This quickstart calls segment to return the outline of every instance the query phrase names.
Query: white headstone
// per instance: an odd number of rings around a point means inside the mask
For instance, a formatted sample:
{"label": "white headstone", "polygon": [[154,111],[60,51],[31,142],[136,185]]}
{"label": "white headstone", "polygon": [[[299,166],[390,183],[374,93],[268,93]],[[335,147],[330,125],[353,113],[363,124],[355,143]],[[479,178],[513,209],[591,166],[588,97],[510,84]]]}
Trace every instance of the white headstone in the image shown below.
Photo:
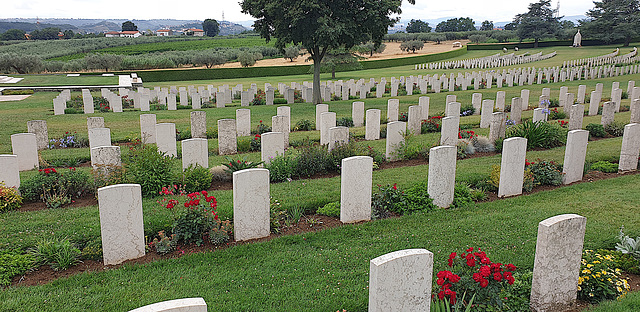
{"label": "white headstone", "polygon": [[527,139],[520,137],[514,137],[503,140],[502,156],[500,172],[500,179],[498,193],[498,197],[507,197],[522,194],[523,183],[525,162],[527,146]]}
{"label": "white headstone", "polygon": [[270,236],[270,197],[269,170],[260,168],[255,168],[237,171],[233,173],[233,213],[234,237],[236,241],[242,241]]}
{"label": "white headstone", "polygon": [[640,123],[632,123],[625,126],[624,131],[620,156],[619,163],[619,171],[632,171],[637,169],[640,151]]}
{"label": "white headstone", "polygon": [[18,189],[20,185],[19,166],[18,155],[11,155],[5,154],[0,156],[0,182],[4,182],[7,187],[14,187]]}
{"label": "white headstone", "polygon": [[284,134],[281,132],[268,132],[261,135],[261,161],[263,161],[267,164],[269,164],[273,158],[284,155],[285,146],[284,143]]}
{"label": "white headstone", "polygon": [[568,184],[582,180],[588,140],[589,136],[589,132],[585,130],[573,130],[568,133],[563,166],[563,184]]}
{"label": "white headstone", "polygon": [[371,205],[372,183],[373,157],[365,156],[356,156],[342,159],[341,174],[341,190],[340,213],[340,221],[344,223],[352,223],[362,221],[366,221],[371,219]]}
{"label": "white headstone", "polygon": [[182,155],[182,166],[183,170],[187,168],[192,165],[194,166],[198,165],[204,168],[209,168],[208,155],[208,140],[205,138],[193,138],[181,141]]}
{"label": "white headstone", "polygon": [[406,123],[399,121],[395,121],[387,124],[386,147],[386,151],[385,155],[388,160],[394,160],[398,159],[398,150],[404,142],[404,136],[406,132]]}
{"label": "white headstone", "polygon": [[430,149],[429,155],[428,188],[429,196],[433,199],[433,203],[439,207],[446,208],[452,204],[454,195],[457,148],[456,146],[438,146]]}
{"label": "white headstone", "polygon": [[174,123],[157,123],[156,126],[156,141],[157,147],[159,152],[165,153],[170,156],[177,157],[176,127]]}

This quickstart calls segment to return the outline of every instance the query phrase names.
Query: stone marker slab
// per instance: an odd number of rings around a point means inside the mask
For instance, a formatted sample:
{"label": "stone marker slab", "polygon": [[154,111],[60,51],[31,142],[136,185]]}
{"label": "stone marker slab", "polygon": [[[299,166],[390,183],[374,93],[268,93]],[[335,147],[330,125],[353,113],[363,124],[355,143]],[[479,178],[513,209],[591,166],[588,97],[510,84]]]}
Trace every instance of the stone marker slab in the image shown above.
{"label": "stone marker slab", "polygon": [[433,199],[433,203],[439,207],[446,208],[450,206],[453,201],[455,182],[456,161],[457,153],[457,146],[438,146],[430,149],[429,158],[429,163],[427,189],[430,197]]}
{"label": "stone marker slab", "polygon": [[380,119],[381,111],[378,109],[368,109],[366,112],[366,125],[365,140],[376,140],[380,139]]}
{"label": "stone marker slab", "polygon": [[105,265],[115,265],[131,259],[135,259],[145,255],[145,242],[142,203],[141,185],[137,184],[119,184],[103,187],[98,189],[98,201],[100,221],[103,255],[103,260]]}
{"label": "stone marker slab", "polygon": [[236,119],[220,119],[217,121],[218,125],[218,137],[219,155],[229,155],[237,153],[237,142]]}
{"label": "stone marker slab", "polygon": [[430,311],[432,279],[433,275],[433,254],[425,249],[405,249],[385,254],[370,261],[369,292],[369,299],[368,312],[375,312],[400,311],[407,312],[419,312]]}
{"label": "stone marker slab", "polygon": [[270,132],[261,134],[261,161],[265,161],[265,164],[269,164],[273,158],[279,156],[284,155],[285,146],[284,141],[284,134],[281,132]]}
{"label": "stone marker slab", "polygon": [[174,123],[157,123],[156,126],[156,143],[159,151],[173,157],[177,157],[176,129]]}
{"label": "stone marker slab", "polygon": [[182,156],[182,166],[183,170],[190,166],[194,166],[198,165],[204,168],[209,168],[208,153],[208,140],[205,138],[192,138],[192,139],[181,140]]}
{"label": "stone marker slab", "polygon": [[582,180],[586,155],[589,132],[585,130],[573,130],[568,133],[563,165],[563,184],[568,184]]}
{"label": "stone marker slab", "polygon": [[0,155],[0,182],[4,182],[6,186],[11,187],[19,188],[20,184],[19,167],[18,156],[16,155],[2,154],[4,155]]}
{"label": "stone marker slab", "polygon": [[397,99],[390,99],[388,100],[387,111],[387,118],[389,122],[398,121],[399,109],[399,100]]}
{"label": "stone marker slab", "polygon": [[625,126],[624,131],[621,150],[619,162],[619,171],[630,171],[637,170],[640,151],[640,123],[632,123]]}
{"label": "stone marker slab", "polygon": [[330,151],[337,147],[349,143],[349,131],[348,127],[340,126],[336,126],[338,127],[333,127],[329,128],[329,137],[328,150]]}
{"label": "stone marker slab", "polygon": [[104,172],[110,170],[110,168],[119,167],[122,165],[121,160],[121,152],[119,146],[100,146],[91,149],[91,162],[93,169],[98,169],[102,168]]}
{"label": "stone marker slab", "polygon": [[88,130],[94,128],[105,128],[104,122],[104,118],[102,117],[88,117],[87,120],[87,128]]}
{"label": "stone marker slab", "polygon": [[236,128],[237,136],[251,136],[251,109],[236,109]]}
{"label": "stone marker slab", "polygon": [[541,312],[546,311],[562,311],[571,305],[576,299],[579,273],[582,255],[583,244],[586,227],[586,217],[574,214],[563,214],[539,222],[530,301],[531,311]]}
{"label": "stone marker slab", "polygon": [[203,298],[185,298],[183,299],[178,299],[166,301],[161,302],[152,304],[129,311],[130,312],[207,312],[207,307],[206,303]]}
{"label": "stone marker slab", "polygon": [[341,166],[341,190],[340,213],[340,221],[344,223],[351,223],[371,220],[371,205],[372,183],[373,158],[368,156],[356,156],[342,159]]}
{"label": "stone marker slab", "polygon": [[354,127],[360,127],[364,126],[365,109],[365,103],[363,102],[353,102],[352,105],[352,118],[354,125]]}
{"label": "stone marker slab", "polygon": [[237,171],[233,173],[233,195],[234,237],[236,241],[242,241],[270,236],[270,199],[269,170],[260,168],[255,168]]}
{"label": "stone marker slab", "polygon": [[20,133],[11,135],[12,153],[13,154],[18,156],[18,171],[26,171],[39,168],[38,152],[37,147],[37,139],[35,134],[31,133]]}
{"label": "stone marker slab", "polygon": [[156,144],[156,114],[140,114],[141,140],[143,144]]}
{"label": "stone marker slab", "polygon": [[334,112],[326,112],[321,114],[320,140],[320,144],[323,145],[328,144],[330,139],[329,134],[329,129],[336,126],[336,113]]}
{"label": "stone marker slab", "polygon": [[37,146],[38,150],[48,149],[49,142],[47,124],[46,120],[32,120],[27,122],[28,133],[32,133],[36,135]]}
{"label": "stone marker slab", "polygon": [[517,137],[513,137],[503,140],[503,146],[500,173],[500,179],[498,193],[498,197],[507,197],[522,194],[527,142],[527,138]]}
{"label": "stone marker slab", "polygon": [[404,136],[406,133],[406,123],[399,121],[395,121],[387,124],[386,149],[385,157],[389,160],[395,160],[399,158],[397,154],[398,150],[404,142]]}

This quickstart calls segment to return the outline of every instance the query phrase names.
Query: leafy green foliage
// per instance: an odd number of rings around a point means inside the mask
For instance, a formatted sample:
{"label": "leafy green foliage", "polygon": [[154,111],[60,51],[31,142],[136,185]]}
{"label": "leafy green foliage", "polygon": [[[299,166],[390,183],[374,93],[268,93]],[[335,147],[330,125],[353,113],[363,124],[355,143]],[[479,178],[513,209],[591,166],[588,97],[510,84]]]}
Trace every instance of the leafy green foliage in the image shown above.
{"label": "leafy green foliage", "polygon": [[402,42],[400,46],[401,51],[416,53],[416,51],[420,50],[424,48],[424,43],[421,41],[417,40],[414,40],[410,41]]}
{"label": "leafy green foliage", "polygon": [[72,197],[75,198],[88,194],[93,193],[89,175],[83,171],[78,171],[72,168],[58,171],[53,168],[40,169],[38,174],[20,184],[20,192],[25,200],[41,200],[46,203],[52,198],[55,200],[64,199],[69,203]]}
{"label": "leafy green foliage", "polygon": [[605,300],[609,300],[623,297],[630,289],[630,287],[626,280],[621,277],[621,270],[617,267],[613,257],[610,255],[603,255],[592,250],[584,250],[582,258],[578,283],[578,298],[593,303]]}
{"label": "leafy green foliage", "polygon": [[50,238],[39,241],[36,245],[35,249],[31,250],[31,254],[37,259],[38,263],[45,265],[50,265],[52,269],[56,271],[61,270],[65,270],[78,263],[81,255],[81,251],[71,243],[70,239],[64,238],[60,239]]}
{"label": "leafy green foliage", "polygon": [[131,148],[127,157],[125,165],[127,179],[133,183],[141,184],[142,194],[145,197],[151,197],[157,195],[163,186],[173,185],[176,180],[172,164],[173,157],[159,151],[156,146],[148,145],[144,145]]}
{"label": "leafy green foliage", "polygon": [[164,231],[160,231],[157,238],[156,238],[151,242],[150,246],[155,248],[156,252],[159,254],[166,254],[174,250],[178,240],[175,239],[175,234],[168,236],[165,235]]}
{"label": "leafy green foliage", "polygon": [[606,173],[614,173],[618,172],[618,165],[607,161],[599,161],[591,165],[590,169],[593,170],[600,171]]}
{"label": "leafy green foliage", "polygon": [[474,202],[472,194],[472,190],[468,184],[459,182],[455,184],[454,191],[454,196],[453,201],[450,208],[468,208],[473,206]]}
{"label": "leafy green foliage", "polygon": [[624,234],[623,229],[625,228],[621,227],[618,237],[619,243],[616,244],[616,250],[622,252],[623,254],[627,254],[631,255],[639,261],[640,261],[640,236],[635,239]]}
{"label": "leafy green foliage", "polygon": [[593,1],[595,7],[586,12],[587,19],[581,21],[581,28],[592,37],[603,41],[608,44],[621,40],[624,42],[624,46],[628,46],[633,37],[637,37],[640,32],[640,5],[638,1],[630,0],[606,0],[602,1]]}
{"label": "leafy green foliage", "polygon": [[331,202],[322,207],[317,209],[316,213],[319,214],[328,216],[333,217],[339,217],[340,215],[340,202]]}
{"label": "leafy green foliage", "polygon": [[22,274],[33,267],[36,259],[33,255],[29,254],[22,254],[12,251],[4,250],[0,250],[0,286],[7,286],[11,284],[11,280],[14,276]]}
{"label": "leafy green foliage", "polygon": [[315,129],[315,127],[314,123],[307,119],[303,119],[299,121],[298,121],[294,127],[293,130],[296,131],[311,131]]}
{"label": "leafy green foliage", "polygon": [[469,17],[465,18],[459,17],[461,18],[454,18],[443,21],[438,24],[435,29],[436,32],[452,32],[471,31],[476,30],[474,25],[474,21]]}
{"label": "leafy green foliage", "polygon": [[525,162],[525,168],[531,171],[533,175],[534,179],[534,186],[543,185],[552,185],[557,186],[562,184],[562,165],[557,164],[553,161],[542,160],[538,159],[538,162]]}
{"label": "leafy green foliage", "polygon": [[213,227],[214,221],[214,215],[207,209],[198,205],[182,211],[178,213],[173,225],[173,234],[175,234],[175,239],[188,244],[190,243],[194,243],[199,246],[204,242],[204,235]]}
{"label": "leafy green foliage", "polygon": [[545,122],[535,122],[529,120],[508,129],[505,138],[516,137],[523,137],[527,139],[527,149],[540,148],[550,148],[565,145],[567,130],[558,125]]}
{"label": "leafy green foliage", "polygon": [[423,21],[419,19],[418,20],[412,19],[411,20],[407,25],[405,29],[406,33],[427,33],[431,32],[431,28],[428,23]]}
{"label": "leafy green foliage", "polygon": [[604,128],[601,124],[596,124],[590,123],[584,128],[589,132],[590,136],[595,137],[601,138],[606,137],[607,133]]}
{"label": "leafy green foliage", "polygon": [[13,187],[9,187],[5,185],[4,181],[0,181],[0,213],[10,211],[16,209],[20,207],[22,203],[22,196],[19,194],[17,189]]}
{"label": "leafy green foliage", "polygon": [[186,193],[190,193],[210,189],[213,177],[207,168],[198,165],[194,166],[192,165],[184,170],[183,175],[183,182]]}
{"label": "leafy green foliage", "polygon": [[224,170],[232,174],[233,172],[241,170],[253,168],[257,168],[259,165],[263,163],[264,162],[255,162],[247,161],[245,156],[241,159],[235,160],[228,156],[224,156],[228,163],[223,163],[221,164],[228,168]]}
{"label": "leafy green foliage", "polygon": [[378,191],[372,195],[372,217],[377,218],[384,218],[389,216],[389,211],[401,215],[433,210],[437,208],[433,203],[427,192],[427,181],[414,184],[404,192],[397,188],[397,184],[384,186],[378,185]]}
{"label": "leafy green foliage", "polygon": [[336,125],[338,126],[351,127],[355,126],[354,125],[352,117],[342,117],[338,119],[337,118]]}
{"label": "leafy green foliage", "polygon": [[205,19],[202,24],[202,27],[205,32],[206,36],[210,37],[214,37],[220,33],[219,24],[215,19]]}
{"label": "leafy green foliage", "polygon": [[614,122],[604,126],[604,130],[610,135],[614,137],[618,137],[623,136],[624,132],[624,128],[626,124],[622,122]]}

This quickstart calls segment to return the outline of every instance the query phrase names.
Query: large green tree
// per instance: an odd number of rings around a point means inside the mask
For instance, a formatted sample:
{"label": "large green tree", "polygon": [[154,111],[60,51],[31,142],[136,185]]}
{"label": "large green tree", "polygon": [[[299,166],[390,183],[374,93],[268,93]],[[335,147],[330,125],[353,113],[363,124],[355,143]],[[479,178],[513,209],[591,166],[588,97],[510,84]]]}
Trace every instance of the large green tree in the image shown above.
{"label": "large green tree", "polygon": [[561,17],[554,17],[556,10],[551,9],[550,2],[552,0],[541,0],[538,2],[529,4],[529,11],[526,13],[515,15],[514,24],[517,24],[516,30],[517,34],[520,39],[530,38],[534,39],[534,48],[537,48],[539,40],[542,39],[555,36],[560,28],[560,21]]}
{"label": "large green tree", "polygon": [[214,37],[219,34],[220,30],[219,27],[219,23],[214,19],[205,19],[202,24],[202,27],[205,33],[208,37]]}
{"label": "large green tree", "polygon": [[405,29],[407,33],[426,33],[431,32],[431,28],[428,23],[420,20],[416,20],[412,19],[407,25]]}
{"label": "large green tree", "polygon": [[640,34],[640,2],[637,0],[604,0],[600,2],[594,1],[595,7],[586,13],[588,19],[580,21],[583,35],[588,37],[602,40],[608,43],[619,40],[624,40],[624,46],[628,46],[632,39]]}
{"label": "large green tree", "polygon": [[[242,12],[250,14],[257,19],[254,23],[254,29],[258,32],[268,41],[275,37],[277,47],[282,49],[289,43],[299,44],[307,50],[314,63],[313,82],[313,103],[321,103],[320,84],[320,67],[323,59],[329,49],[342,48],[349,49],[358,44],[369,41],[380,44],[389,27],[397,22],[399,18],[391,18],[392,14],[400,14],[402,0],[335,0],[329,1],[321,0],[241,0]],[[408,0],[410,4],[415,4],[415,0]]]}
{"label": "large green tree", "polygon": [[480,29],[482,31],[489,31],[493,30],[494,26],[493,22],[488,20],[484,20],[486,21],[483,21],[481,26]]}
{"label": "large green tree", "polygon": [[0,35],[0,40],[25,40],[25,31],[20,29],[9,29],[4,33]]}
{"label": "large green tree", "polygon": [[468,31],[472,31],[476,30],[473,19],[469,18],[470,17],[464,18],[454,18],[444,21],[440,22],[436,27],[435,32],[455,32]]}
{"label": "large green tree", "polygon": [[122,31],[137,31],[138,29],[136,25],[131,21],[126,21],[122,23]]}

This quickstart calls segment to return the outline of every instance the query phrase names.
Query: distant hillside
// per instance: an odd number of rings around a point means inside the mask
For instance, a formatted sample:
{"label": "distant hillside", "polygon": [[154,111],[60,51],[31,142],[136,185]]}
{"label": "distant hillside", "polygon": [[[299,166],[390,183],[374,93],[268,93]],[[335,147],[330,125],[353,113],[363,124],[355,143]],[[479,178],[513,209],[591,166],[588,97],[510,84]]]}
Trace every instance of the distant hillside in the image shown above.
{"label": "distant hillside", "polygon": [[65,30],[73,30],[74,32],[78,30],[78,27],[68,24],[56,24],[40,23],[40,25],[35,23],[23,22],[10,22],[0,21],[0,33],[3,33],[10,29],[20,29],[26,32],[30,32],[37,29],[41,29],[50,27],[54,27],[59,28],[64,31]]}
{"label": "distant hillside", "polygon": [[[70,29],[75,32],[94,33],[102,33],[110,31],[120,31],[122,23],[127,19],[57,19],[39,18],[40,28],[51,27],[58,27],[63,30]],[[139,31],[145,31],[149,30],[154,31],[165,28],[179,30],[186,28],[196,27],[201,28],[202,21],[198,20],[179,20],[167,19],[135,20],[131,21],[137,26]],[[0,19],[0,32],[4,32],[8,29],[15,28],[22,29],[28,32],[37,28],[36,23],[38,20],[31,18],[11,18],[7,19]],[[220,35],[227,35],[240,33],[249,29],[241,25],[225,21],[220,23]]]}

